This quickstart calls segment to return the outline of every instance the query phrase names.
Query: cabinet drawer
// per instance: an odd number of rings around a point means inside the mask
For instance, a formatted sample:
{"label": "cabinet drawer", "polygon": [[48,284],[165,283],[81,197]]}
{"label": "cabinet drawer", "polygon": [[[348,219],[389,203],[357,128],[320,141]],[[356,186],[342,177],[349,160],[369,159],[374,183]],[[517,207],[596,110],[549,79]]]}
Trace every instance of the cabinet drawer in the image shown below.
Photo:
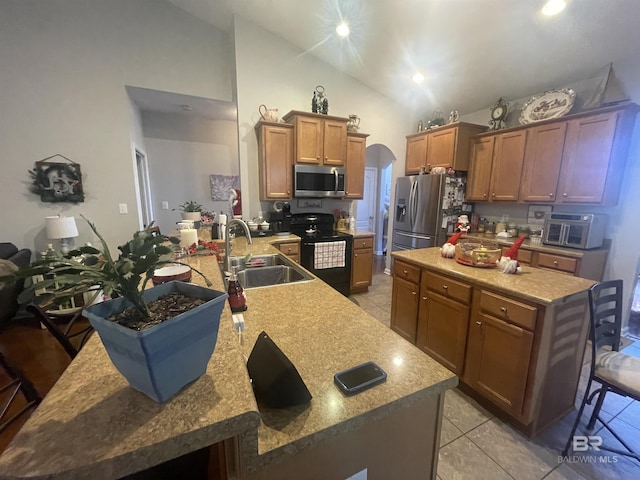
{"label": "cabinet drawer", "polygon": [[420,284],[420,270],[418,267],[396,260],[395,259],[393,267],[393,274],[395,277],[402,278],[416,284]]}
{"label": "cabinet drawer", "polygon": [[469,285],[456,281],[444,276],[427,271],[424,271],[423,276],[423,281],[427,288],[444,296],[461,302],[466,304],[470,303],[472,287]]}
{"label": "cabinet drawer", "polygon": [[577,267],[577,259],[558,255],[543,253],[538,253],[538,266],[562,271],[570,273],[575,274]]}
{"label": "cabinet drawer", "polygon": [[502,319],[533,331],[535,329],[537,310],[535,307],[483,290],[481,293],[480,308],[486,312],[497,318]]}
{"label": "cabinet drawer", "polygon": [[[531,264],[533,257],[533,251],[520,248],[517,253],[517,259],[519,263],[526,264]],[[502,256],[508,251],[510,247],[502,246]]]}
{"label": "cabinet drawer", "polygon": [[300,246],[298,242],[292,242],[290,243],[283,243],[278,246],[281,252],[282,251],[285,255],[292,256],[299,256],[300,250]]}
{"label": "cabinet drawer", "polygon": [[364,238],[354,238],[353,244],[353,248],[356,249],[360,249],[373,248],[373,238],[371,237],[366,237]]}

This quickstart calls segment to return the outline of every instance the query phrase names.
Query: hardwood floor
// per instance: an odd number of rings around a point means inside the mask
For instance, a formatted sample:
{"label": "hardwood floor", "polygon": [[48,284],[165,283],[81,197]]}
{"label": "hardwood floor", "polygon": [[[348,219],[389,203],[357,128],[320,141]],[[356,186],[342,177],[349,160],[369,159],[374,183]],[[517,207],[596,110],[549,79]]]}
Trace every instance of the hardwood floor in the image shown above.
{"label": "hardwood floor", "polygon": [[[7,360],[25,376],[33,385],[42,398],[46,395],[70,362],[70,358],[63,349],[53,338],[47,330],[40,328],[40,323],[31,318],[25,318],[18,320],[14,320],[0,332],[0,350]],[[0,452],[3,451],[27,419],[31,412],[26,412],[8,426],[0,435]],[[6,415],[7,418],[27,403],[24,397],[20,392],[11,405]],[[0,385],[6,385],[11,380],[5,371],[0,371]],[[0,395],[0,403],[4,404],[7,399],[8,391]]]}

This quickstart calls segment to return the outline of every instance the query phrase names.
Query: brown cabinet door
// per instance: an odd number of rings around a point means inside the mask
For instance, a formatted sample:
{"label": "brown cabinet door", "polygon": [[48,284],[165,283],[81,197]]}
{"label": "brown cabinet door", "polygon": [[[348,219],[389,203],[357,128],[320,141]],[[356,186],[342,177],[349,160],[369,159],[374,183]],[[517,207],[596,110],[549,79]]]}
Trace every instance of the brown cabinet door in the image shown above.
{"label": "brown cabinet door", "polygon": [[261,193],[261,200],[276,199],[291,199],[293,133],[292,128],[268,125],[261,125],[260,130],[259,146],[260,158]]}
{"label": "brown cabinet door", "polygon": [[470,322],[469,333],[469,344],[466,365],[470,386],[497,405],[518,418],[522,415],[534,334],[519,327],[497,319],[485,314],[480,314],[475,317],[475,321]]}
{"label": "brown cabinet door", "polygon": [[529,132],[525,152],[520,199],[524,201],[541,202],[554,202],[556,198],[556,191],[562,158],[567,124],[562,122],[531,128]]}
{"label": "brown cabinet door", "polygon": [[328,120],[323,120],[323,155],[321,163],[334,166],[344,166],[347,155],[347,126],[344,122]]}
{"label": "brown cabinet door", "polygon": [[418,319],[416,345],[460,377],[463,373],[469,314],[469,306],[450,299],[423,288],[421,292]]}
{"label": "brown cabinet door", "polygon": [[429,171],[434,167],[443,167],[448,168],[453,167],[456,150],[457,128],[440,131],[436,131],[429,134],[426,157],[427,170]]}
{"label": "brown cabinet door", "polygon": [[518,199],[527,134],[527,130],[519,130],[519,131],[502,134],[497,136],[495,142],[493,160],[491,174],[490,201],[517,201]]}
{"label": "brown cabinet door", "polygon": [[415,284],[407,281],[400,278],[394,277],[393,282],[392,299],[391,328],[404,338],[412,343],[416,341],[417,320],[419,300],[419,287]]}
{"label": "brown cabinet door", "polygon": [[354,288],[368,287],[372,282],[373,260],[373,248],[366,248],[362,249],[358,249],[354,249],[353,256],[351,282],[351,287]]}
{"label": "brown cabinet door", "polygon": [[322,164],[323,143],[323,124],[321,119],[311,117],[295,116],[295,163],[306,164]]}
{"label": "brown cabinet door", "polygon": [[358,199],[362,199],[364,192],[364,175],[366,155],[366,138],[348,135],[347,140],[346,171],[346,179],[345,198]]}
{"label": "brown cabinet door", "polygon": [[618,116],[617,111],[568,121],[566,139],[559,182],[557,202],[566,203],[602,203],[609,168],[612,152]]}
{"label": "brown cabinet door", "polygon": [[466,191],[465,199],[471,201],[487,201],[488,197],[491,175],[492,162],[495,140],[495,136],[488,136],[473,140],[472,155],[468,175],[468,181]]}
{"label": "brown cabinet door", "polygon": [[407,137],[406,159],[405,172],[407,175],[419,173],[421,168],[426,165],[427,145],[427,137],[426,132],[417,136]]}

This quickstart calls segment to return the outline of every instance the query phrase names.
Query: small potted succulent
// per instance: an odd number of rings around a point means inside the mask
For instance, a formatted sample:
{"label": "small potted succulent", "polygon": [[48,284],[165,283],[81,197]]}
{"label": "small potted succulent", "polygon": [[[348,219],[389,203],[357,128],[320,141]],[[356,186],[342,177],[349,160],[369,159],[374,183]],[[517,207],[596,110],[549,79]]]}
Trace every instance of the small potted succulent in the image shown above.
{"label": "small potted succulent", "polygon": [[[226,293],[178,281],[170,282],[146,289],[157,268],[179,262],[173,259],[179,239],[168,239],[152,234],[151,227],[134,233],[133,238],[118,248],[120,253],[117,259],[113,258],[106,243],[93,224],[88,221],[90,227],[100,240],[101,248],[85,246],[71,252],[64,258],[39,260],[8,276],[0,277],[0,283],[41,275],[45,278],[23,291],[19,300],[23,302],[32,298],[35,293],[44,289],[49,293],[37,297],[38,302],[47,301],[62,304],[78,294],[102,290],[104,294],[116,298],[87,307],[83,312],[99,335],[112,362],[133,388],[139,390],[158,402],[166,401],[203,374],[215,348],[221,313],[227,297]],[[212,283],[197,270],[192,269],[205,279],[207,286]]]}
{"label": "small potted succulent", "polygon": [[202,205],[194,201],[188,201],[177,207],[182,211],[181,215],[183,220],[190,220],[194,222],[199,222],[201,219],[201,214],[203,209]]}

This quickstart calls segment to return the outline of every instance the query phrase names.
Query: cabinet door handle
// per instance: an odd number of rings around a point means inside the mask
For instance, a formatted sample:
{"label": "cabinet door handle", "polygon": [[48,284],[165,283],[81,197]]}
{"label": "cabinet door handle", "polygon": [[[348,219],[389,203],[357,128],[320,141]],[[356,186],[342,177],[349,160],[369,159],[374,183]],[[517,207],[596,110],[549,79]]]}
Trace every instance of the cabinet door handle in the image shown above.
{"label": "cabinet door handle", "polygon": [[442,287],[444,290],[448,290],[448,286],[447,285],[443,285]]}
{"label": "cabinet door handle", "polygon": [[414,295],[414,296],[418,294],[416,293],[418,292],[412,291],[412,295]]}
{"label": "cabinet door handle", "polygon": [[318,154],[316,158],[318,160],[320,160],[320,156]]}
{"label": "cabinet door handle", "polygon": [[408,271],[407,270],[403,270],[403,273],[406,275],[408,275]]}
{"label": "cabinet door handle", "polygon": [[481,326],[482,324],[482,322],[478,321],[474,322],[477,324],[475,325]]}
{"label": "cabinet door handle", "polygon": [[553,265],[556,266],[558,266],[558,261],[553,261]]}
{"label": "cabinet door handle", "polygon": [[551,197],[551,199],[554,195],[554,193],[549,193],[549,197]]}
{"label": "cabinet door handle", "polygon": [[328,160],[328,156],[325,156],[325,161]]}
{"label": "cabinet door handle", "polygon": [[484,192],[483,197],[486,198],[487,196],[486,192],[485,194]]}
{"label": "cabinet door handle", "polygon": [[359,255],[356,253],[353,255],[356,257]]}
{"label": "cabinet door handle", "polygon": [[424,296],[423,295],[422,300],[426,301],[428,299],[426,298],[428,297]]}
{"label": "cabinet door handle", "polygon": [[508,312],[507,311],[507,308],[505,307],[500,307],[500,311],[504,313]]}
{"label": "cabinet door handle", "polygon": [[492,193],[492,197],[495,197],[496,196],[495,193]]}
{"label": "cabinet door handle", "polygon": [[569,195],[567,193],[563,193],[563,197],[567,197]]}

